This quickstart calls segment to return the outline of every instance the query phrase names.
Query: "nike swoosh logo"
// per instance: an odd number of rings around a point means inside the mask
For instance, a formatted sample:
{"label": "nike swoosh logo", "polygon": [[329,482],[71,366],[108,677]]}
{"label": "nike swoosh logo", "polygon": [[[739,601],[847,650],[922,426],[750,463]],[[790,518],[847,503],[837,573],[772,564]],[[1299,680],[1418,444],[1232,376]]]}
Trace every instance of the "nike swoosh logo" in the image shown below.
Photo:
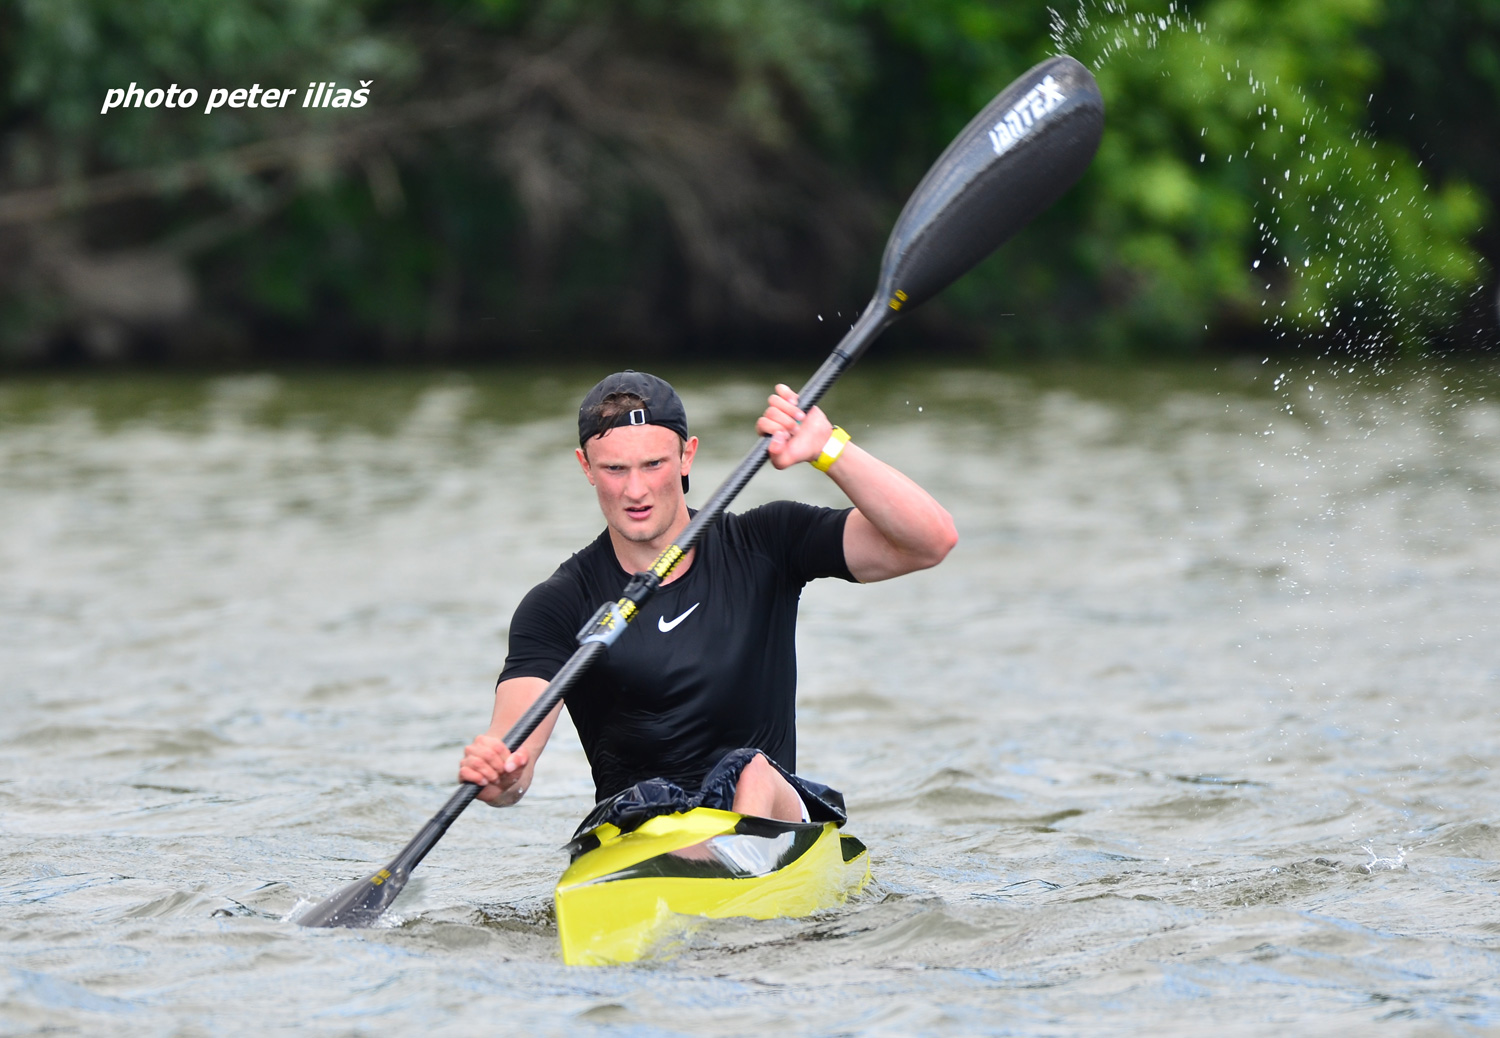
{"label": "nike swoosh logo", "polygon": [[702,603],[695,603],[695,604],[670,622],[666,620],[664,616],[658,618],[658,627],[660,631],[664,633],[669,632],[675,628],[693,612]]}

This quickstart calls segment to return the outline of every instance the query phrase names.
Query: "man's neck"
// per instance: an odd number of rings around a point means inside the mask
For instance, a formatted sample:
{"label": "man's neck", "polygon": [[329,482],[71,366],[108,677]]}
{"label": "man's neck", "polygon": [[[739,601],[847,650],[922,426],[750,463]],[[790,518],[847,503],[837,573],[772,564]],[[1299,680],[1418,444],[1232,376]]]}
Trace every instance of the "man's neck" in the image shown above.
{"label": "man's neck", "polygon": [[[610,540],[618,562],[629,574],[648,570],[664,550],[676,542],[689,523],[690,515],[684,502],[677,518],[667,532],[650,542],[631,541],[623,537],[613,527],[609,527]],[[685,574],[692,562],[695,551],[689,551],[677,565],[664,583],[669,583]]]}

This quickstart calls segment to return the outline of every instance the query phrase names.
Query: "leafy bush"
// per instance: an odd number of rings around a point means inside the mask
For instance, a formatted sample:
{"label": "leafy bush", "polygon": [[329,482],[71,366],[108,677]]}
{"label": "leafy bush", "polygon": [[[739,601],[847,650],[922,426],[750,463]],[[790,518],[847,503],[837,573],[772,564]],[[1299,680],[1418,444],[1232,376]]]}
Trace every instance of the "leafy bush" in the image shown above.
{"label": "leafy bush", "polygon": [[[1356,349],[1418,346],[1450,327],[1484,276],[1476,241],[1490,196],[1500,189],[1485,99],[1446,93],[1445,67],[1474,90],[1500,83],[1500,1],[1382,4],[1375,0],[1208,0],[1194,5],[1093,0],[1045,20],[1034,9],[982,0],[630,0],[607,6],[572,0],[446,0],[438,5],[345,0],[20,0],[0,18],[0,357],[499,357],[580,352],[694,356],[825,350],[839,323],[817,318],[861,306],[889,223],[929,163],[978,108],[1029,65],[1064,48],[1095,69],[1108,106],[1108,132],[1092,170],[1051,213],[914,318],[906,342],[1024,356],[1146,356],[1265,342]],[[375,83],[367,108],[201,109],[211,86],[299,87],[326,80]],[[196,109],[100,108],[107,90],[131,84],[198,88]],[[1442,121],[1446,160],[1422,162],[1415,120],[1370,119],[1375,95]],[[1426,51],[1403,45],[1414,32],[1426,34]]]}

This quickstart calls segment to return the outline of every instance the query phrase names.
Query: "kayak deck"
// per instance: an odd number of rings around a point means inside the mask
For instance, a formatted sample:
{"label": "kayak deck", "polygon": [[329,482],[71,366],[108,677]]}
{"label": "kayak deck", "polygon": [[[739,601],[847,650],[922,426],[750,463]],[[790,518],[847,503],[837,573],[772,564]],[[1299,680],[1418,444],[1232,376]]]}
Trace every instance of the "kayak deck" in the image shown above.
{"label": "kayak deck", "polygon": [[688,812],[654,817],[628,834],[607,823],[574,842],[578,853],[557,884],[555,895],[557,924],[565,963],[592,965],[637,961],[684,916],[769,918],[802,916],[839,904],[869,881],[868,851],[858,839],[841,834],[834,823],[788,823],[701,807]]}

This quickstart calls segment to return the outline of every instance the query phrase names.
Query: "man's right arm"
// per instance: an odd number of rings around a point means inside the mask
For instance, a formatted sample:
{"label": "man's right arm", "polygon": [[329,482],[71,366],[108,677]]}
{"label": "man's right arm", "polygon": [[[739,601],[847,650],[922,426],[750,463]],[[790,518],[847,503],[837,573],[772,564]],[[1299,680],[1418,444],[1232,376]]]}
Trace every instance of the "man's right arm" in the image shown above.
{"label": "man's right arm", "polygon": [[540,697],[549,682],[539,677],[515,677],[497,684],[491,724],[487,732],[478,736],[466,749],[459,772],[459,780],[482,786],[478,799],[494,807],[510,806],[519,801],[531,784],[537,759],[555,727],[561,704],[548,713],[536,729],[513,754],[503,741],[504,736],[528,708]]}

